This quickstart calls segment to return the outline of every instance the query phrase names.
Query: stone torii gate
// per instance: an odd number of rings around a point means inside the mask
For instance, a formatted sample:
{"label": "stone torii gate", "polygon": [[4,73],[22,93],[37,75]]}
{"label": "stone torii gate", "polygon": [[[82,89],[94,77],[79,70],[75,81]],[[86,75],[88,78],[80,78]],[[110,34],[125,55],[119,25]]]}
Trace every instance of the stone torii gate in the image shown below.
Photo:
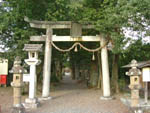
{"label": "stone torii gate", "polygon": [[[108,55],[108,51],[106,46],[107,40],[103,35],[97,36],[82,36],[82,29],[93,29],[94,27],[93,25],[85,24],[80,24],[69,21],[56,21],[58,22],[50,21],[43,21],[31,20],[26,17],[25,16],[25,21],[30,23],[30,26],[34,28],[46,29],[46,35],[40,36],[32,36],[30,37],[30,41],[45,41],[45,51],[44,60],[43,79],[43,80],[42,99],[49,99],[50,97],[50,85],[51,67],[51,63],[52,47],[52,43],[50,42],[58,42],[63,41],[67,42],[71,41],[96,42],[100,42],[101,47],[101,56],[102,66],[103,84],[103,98],[101,99],[110,99],[111,95],[110,90],[110,79],[109,72]],[[70,29],[71,36],[59,36],[53,35],[53,29]]]}

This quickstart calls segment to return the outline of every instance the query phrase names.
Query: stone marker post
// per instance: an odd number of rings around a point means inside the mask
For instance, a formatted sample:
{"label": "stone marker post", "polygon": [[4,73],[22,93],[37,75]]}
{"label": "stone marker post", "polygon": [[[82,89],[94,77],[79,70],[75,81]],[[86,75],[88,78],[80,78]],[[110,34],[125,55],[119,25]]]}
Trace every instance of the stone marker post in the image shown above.
{"label": "stone marker post", "polygon": [[141,88],[140,81],[140,77],[138,77],[142,74],[140,70],[138,69],[137,68],[138,64],[137,66],[137,61],[136,60],[132,60],[131,62],[131,66],[132,68],[128,71],[130,72],[126,72],[126,75],[130,76],[130,83],[129,87],[131,90],[131,107],[136,108],[140,107],[139,106],[139,89]]}
{"label": "stone marker post", "polygon": [[11,85],[13,88],[13,92],[14,94],[13,99],[14,97],[13,104],[13,108],[12,113],[25,113],[25,110],[21,103],[21,89],[23,86],[23,74],[24,70],[22,66],[20,65],[21,63],[21,61],[19,57],[16,57],[15,62],[14,60],[14,65],[12,69],[11,71],[10,69],[10,73],[13,73],[13,83],[12,81]]}

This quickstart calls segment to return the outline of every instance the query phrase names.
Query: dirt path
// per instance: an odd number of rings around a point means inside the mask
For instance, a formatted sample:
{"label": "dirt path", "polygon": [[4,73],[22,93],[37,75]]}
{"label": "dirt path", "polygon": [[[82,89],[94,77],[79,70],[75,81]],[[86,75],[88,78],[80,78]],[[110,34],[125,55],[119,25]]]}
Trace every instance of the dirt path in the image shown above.
{"label": "dirt path", "polygon": [[0,101],[1,113],[9,113],[10,110],[12,106],[13,96],[12,97],[13,92],[11,87],[6,87],[8,88],[2,87],[0,87]]}
{"label": "dirt path", "polygon": [[79,84],[72,80],[68,77],[65,77],[63,81],[59,87],[50,93],[53,99],[47,101],[41,102],[41,106],[37,109],[29,112],[27,113],[129,113],[128,110],[128,108],[123,105],[120,101],[119,98],[114,100],[106,101],[100,100],[100,96],[102,96],[102,94],[100,90],[89,89],[84,86],[83,84]]}

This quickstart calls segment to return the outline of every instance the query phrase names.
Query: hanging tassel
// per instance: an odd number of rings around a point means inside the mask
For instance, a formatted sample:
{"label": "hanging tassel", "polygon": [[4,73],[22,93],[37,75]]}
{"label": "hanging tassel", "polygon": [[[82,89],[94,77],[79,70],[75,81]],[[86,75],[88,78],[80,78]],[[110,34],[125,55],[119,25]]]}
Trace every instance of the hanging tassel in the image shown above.
{"label": "hanging tassel", "polygon": [[77,46],[75,46],[75,50],[73,51],[78,52],[78,50]]}
{"label": "hanging tassel", "polygon": [[93,60],[94,62],[95,58],[94,52],[93,51],[92,61]]}

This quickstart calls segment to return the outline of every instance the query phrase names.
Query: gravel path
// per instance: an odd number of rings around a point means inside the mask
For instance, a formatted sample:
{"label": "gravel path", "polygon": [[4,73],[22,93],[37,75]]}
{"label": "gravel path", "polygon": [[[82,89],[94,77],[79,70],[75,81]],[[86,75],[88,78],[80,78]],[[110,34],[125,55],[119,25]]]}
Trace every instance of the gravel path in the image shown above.
{"label": "gravel path", "polygon": [[63,81],[59,87],[53,91],[51,93],[52,99],[50,100],[41,102],[41,106],[35,110],[29,111],[27,112],[30,113],[129,113],[128,108],[121,103],[119,99],[118,97],[118,99],[106,101],[100,100],[100,96],[102,96],[102,94],[100,90],[85,88],[87,87],[82,84],[80,84],[75,81],[70,79],[69,77],[65,77]]}

